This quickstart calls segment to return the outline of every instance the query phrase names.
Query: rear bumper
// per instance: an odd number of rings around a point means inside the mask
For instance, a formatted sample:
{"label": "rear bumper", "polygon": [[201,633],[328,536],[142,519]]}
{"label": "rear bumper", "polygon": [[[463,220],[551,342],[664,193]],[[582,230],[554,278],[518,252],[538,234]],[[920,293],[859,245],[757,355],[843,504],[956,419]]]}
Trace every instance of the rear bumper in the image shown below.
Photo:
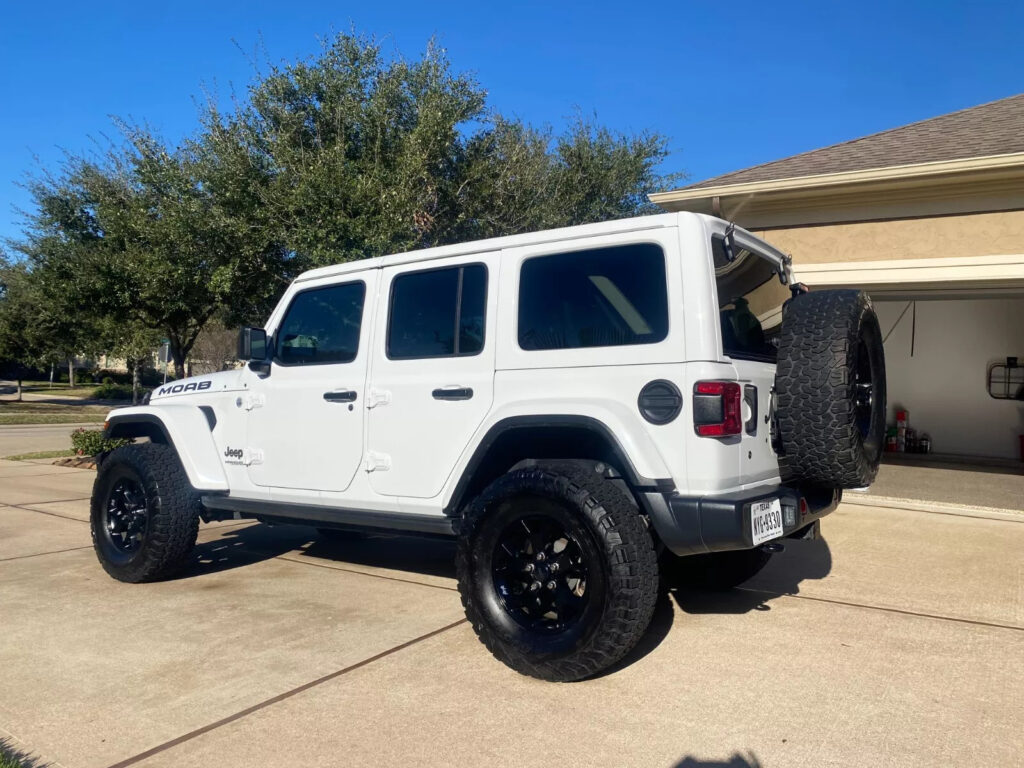
{"label": "rear bumper", "polygon": [[796,533],[834,510],[841,499],[842,492],[838,489],[804,488],[780,485],[763,487],[721,495],[697,497],[681,496],[677,494],[662,495],[663,502],[650,505],[655,528],[665,545],[677,555],[682,555],[752,548],[751,506],[754,502],[775,498],[780,498],[783,512],[783,538]]}

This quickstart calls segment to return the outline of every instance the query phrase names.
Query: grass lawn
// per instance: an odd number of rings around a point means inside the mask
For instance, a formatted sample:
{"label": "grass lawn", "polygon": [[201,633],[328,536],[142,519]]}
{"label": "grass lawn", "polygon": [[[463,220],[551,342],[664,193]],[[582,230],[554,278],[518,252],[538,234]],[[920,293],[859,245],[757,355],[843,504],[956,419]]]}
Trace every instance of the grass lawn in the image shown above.
{"label": "grass lawn", "polygon": [[37,413],[73,413],[77,414],[86,413],[105,413],[110,410],[110,406],[104,405],[95,405],[60,403],[56,403],[44,401],[20,401],[5,399],[0,399],[0,414],[20,412]]}
{"label": "grass lawn", "polygon": [[42,762],[17,748],[12,740],[4,737],[0,737],[0,768],[42,768],[44,764]]}
{"label": "grass lawn", "polygon": [[74,449],[64,449],[60,450],[45,451],[1,457],[7,460],[20,461],[38,459],[54,459],[58,458],[71,457],[75,455]]}
{"label": "grass lawn", "polygon": [[87,398],[91,396],[94,390],[101,385],[95,384],[91,384],[84,386],[78,386],[71,388],[65,384],[59,385],[55,384],[52,388],[46,383],[35,385],[27,385],[23,386],[23,391],[38,394],[52,395],[54,397],[64,397]]}
{"label": "grass lawn", "polygon": [[86,423],[102,423],[105,419],[105,412],[37,413],[25,412],[7,413],[0,409],[0,426],[5,425],[63,424]]}

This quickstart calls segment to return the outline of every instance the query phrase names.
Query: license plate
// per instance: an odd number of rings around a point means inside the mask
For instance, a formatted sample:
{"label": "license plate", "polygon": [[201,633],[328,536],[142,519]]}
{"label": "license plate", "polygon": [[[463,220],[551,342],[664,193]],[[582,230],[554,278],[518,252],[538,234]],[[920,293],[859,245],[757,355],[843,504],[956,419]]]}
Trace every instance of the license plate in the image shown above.
{"label": "license plate", "polygon": [[774,499],[755,502],[751,505],[751,527],[753,544],[756,545],[768,540],[779,537],[783,534],[782,510],[780,499]]}

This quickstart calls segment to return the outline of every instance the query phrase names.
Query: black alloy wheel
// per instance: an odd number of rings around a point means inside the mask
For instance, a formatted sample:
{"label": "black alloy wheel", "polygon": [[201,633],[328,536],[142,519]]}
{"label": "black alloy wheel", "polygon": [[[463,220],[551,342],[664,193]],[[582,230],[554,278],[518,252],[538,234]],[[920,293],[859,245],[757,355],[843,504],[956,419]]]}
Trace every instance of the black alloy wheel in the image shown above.
{"label": "black alloy wheel", "polygon": [[123,582],[136,583],[168,578],[185,565],[196,540],[202,508],[200,495],[190,484],[186,473],[174,449],[169,445],[149,442],[118,447],[101,461],[94,484],[90,507],[90,527],[95,550],[103,569],[112,577]]}
{"label": "black alloy wheel", "polygon": [[608,669],[633,648],[645,632],[653,615],[658,589],[657,559],[651,536],[628,494],[597,472],[591,462],[565,460],[513,470],[496,479],[462,511],[456,561],[460,595],[473,630],[496,658],[520,673],[549,681],[577,681]]}
{"label": "black alloy wheel", "polygon": [[148,529],[148,516],[146,495],[143,486],[136,478],[126,475],[116,480],[110,488],[102,508],[101,530],[113,556],[126,561],[130,560],[141,547]]}
{"label": "black alloy wheel", "polygon": [[586,559],[583,546],[560,522],[552,517],[540,515],[528,515],[512,521],[499,534],[492,560],[492,580],[500,602],[506,611],[518,624],[531,631],[552,634],[566,631],[582,616],[593,593],[587,589],[591,576],[592,565]]}
{"label": "black alloy wheel", "polygon": [[855,399],[856,423],[862,439],[867,440],[871,433],[872,421],[874,413],[874,374],[872,370],[872,357],[863,338],[858,342],[857,359],[857,364],[855,372]]}

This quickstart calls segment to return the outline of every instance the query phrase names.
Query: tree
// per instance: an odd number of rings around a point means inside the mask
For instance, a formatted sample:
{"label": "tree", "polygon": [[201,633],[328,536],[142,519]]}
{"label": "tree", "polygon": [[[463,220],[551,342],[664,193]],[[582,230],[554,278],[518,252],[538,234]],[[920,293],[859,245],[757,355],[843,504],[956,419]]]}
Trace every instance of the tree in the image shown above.
{"label": "tree", "polygon": [[17,384],[17,400],[22,401],[22,382],[26,370],[52,361],[54,352],[46,332],[38,323],[39,294],[24,264],[12,263],[0,252],[0,360],[5,360],[12,367]]}
{"label": "tree", "polygon": [[336,36],[315,59],[275,68],[251,87],[247,104],[228,117],[211,110],[206,121],[208,133],[242,143],[232,152],[261,170],[258,192],[262,210],[271,212],[288,248],[316,266],[472,239],[635,215],[655,210],[645,196],[670,181],[655,170],[667,154],[666,142],[659,134],[621,135],[579,118],[561,136],[502,117],[486,108],[486,93],[470,75],[453,72],[444,51],[432,43],[418,61],[387,60],[374,40],[353,34]]}
{"label": "tree", "polygon": [[213,317],[228,325],[260,320],[293,277],[304,268],[473,239],[635,215],[653,210],[645,195],[668,182],[656,170],[667,153],[665,140],[656,134],[622,135],[579,118],[561,135],[504,118],[486,107],[486,93],[471,75],[453,72],[444,50],[431,43],[419,60],[387,59],[373,39],[342,33],[309,60],[270,69],[250,86],[247,99],[225,114],[212,100],[203,107],[198,132],[172,148],[144,127],[120,124],[123,140],[97,157],[68,157],[60,169],[29,184],[35,208],[26,218],[26,237],[14,244],[53,311],[50,342],[62,342],[66,358],[97,344],[108,349],[145,331],[168,338],[176,376],[181,377],[197,338]]}
{"label": "tree", "polygon": [[[99,327],[147,329],[168,337],[176,376],[184,377],[185,361],[201,329],[214,314],[223,311],[245,314],[266,306],[290,278],[289,257],[273,237],[253,225],[253,218],[234,214],[232,196],[218,193],[218,170],[202,146],[192,141],[172,153],[146,130],[124,126],[127,145],[111,150],[102,162],[70,157],[60,175],[35,181],[30,187],[37,209],[29,219],[26,239],[16,245],[42,281],[48,279],[54,300],[73,301],[78,309],[77,316],[114,321],[92,325],[94,335]],[[117,338],[106,338],[107,347],[118,345]]]}

